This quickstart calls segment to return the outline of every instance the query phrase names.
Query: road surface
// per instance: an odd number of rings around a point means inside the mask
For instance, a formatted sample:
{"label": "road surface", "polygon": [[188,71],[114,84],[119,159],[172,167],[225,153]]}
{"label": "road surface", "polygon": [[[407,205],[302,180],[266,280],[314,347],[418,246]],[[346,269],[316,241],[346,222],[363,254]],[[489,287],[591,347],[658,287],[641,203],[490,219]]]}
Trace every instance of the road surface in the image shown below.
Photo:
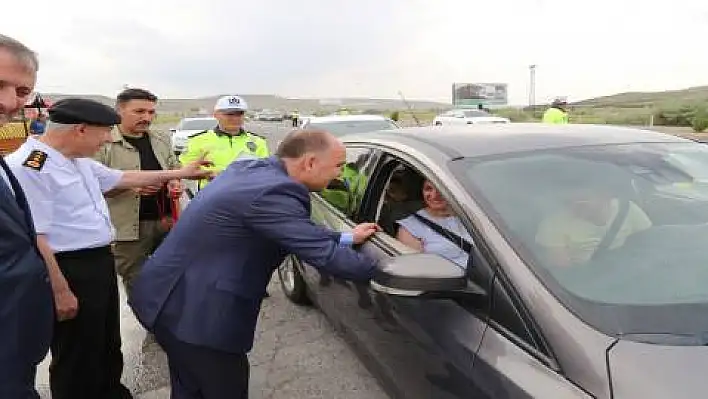
{"label": "road surface", "polygon": [[[268,290],[272,296],[264,300],[263,306],[256,333],[256,343],[250,355],[251,369],[251,398],[256,399],[297,399],[301,398],[382,399],[387,398],[377,383],[362,365],[352,351],[333,329],[323,315],[314,309],[295,306],[286,299],[280,290],[276,274]],[[145,333],[133,317],[122,292],[121,322],[125,363],[123,379],[137,399],[169,399],[169,377],[164,354],[155,343],[145,343]],[[273,152],[277,143],[289,129],[287,122],[279,123],[254,123],[248,126],[250,130],[267,137]],[[38,372],[37,385],[42,398],[50,398],[48,383],[48,358]]]}

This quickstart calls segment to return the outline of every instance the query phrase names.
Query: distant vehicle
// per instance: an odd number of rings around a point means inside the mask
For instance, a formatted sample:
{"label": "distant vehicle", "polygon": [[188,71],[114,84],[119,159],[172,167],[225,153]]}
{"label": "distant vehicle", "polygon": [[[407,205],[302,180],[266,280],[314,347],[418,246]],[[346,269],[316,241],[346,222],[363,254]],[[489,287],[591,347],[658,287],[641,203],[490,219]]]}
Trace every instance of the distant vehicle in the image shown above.
{"label": "distant vehicle", "polygon": [[354,133],[363,133],[383,130],[398,129],[400,128],[393,120],[379,115],[332,115],[334,116],[314,117],[310,117],[302,121],[301,128],[313,128],[325,130],[337,136],[341,136]]}
{"label": "distant vehicle", "polygon": [[256,115],[256,120],[261,121],[276,121],[281,122],[284,120],[285,116],[281,112],[272,110],[263,110]]}
{"label": "distant vehicle", "polygon": [[299,116],[299,126],[301,126],[305,123],[311,119],[316,117],[316,116],[308,114],[304,114]]}
{"label": "distant vehicle", "polygon": [[480,124],[511,123],[510,119],[493,115],[487,112],[479,110],[457,109],[453,109],[435,117],[432,124],[437,126],[448,125],[461,125]]}
{"label": "distant vehicle", "polygon": [[187,142],[189,138],[198,133],[218,127],[218,121],[213,117],[191,117],[182,119],[176,127],[169,130],[172,134],[172,139],[171,137],[173,151],[178,155],[185,151]]}

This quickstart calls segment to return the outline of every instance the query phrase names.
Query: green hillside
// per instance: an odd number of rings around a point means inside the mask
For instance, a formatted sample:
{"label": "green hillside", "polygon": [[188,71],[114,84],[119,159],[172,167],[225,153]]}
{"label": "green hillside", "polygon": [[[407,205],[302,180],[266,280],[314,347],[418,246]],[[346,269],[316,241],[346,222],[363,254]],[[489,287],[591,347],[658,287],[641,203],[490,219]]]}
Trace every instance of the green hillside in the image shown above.
{"label": "green hillside", "polygon": [[672,107],[689,104],[708,103],[708,86],[699,86],[685,89],[656,92],[629,92],[583,100],[572,104],[574,106],[579,106],[627,108],[643,108],[647,107],[651,108]]}

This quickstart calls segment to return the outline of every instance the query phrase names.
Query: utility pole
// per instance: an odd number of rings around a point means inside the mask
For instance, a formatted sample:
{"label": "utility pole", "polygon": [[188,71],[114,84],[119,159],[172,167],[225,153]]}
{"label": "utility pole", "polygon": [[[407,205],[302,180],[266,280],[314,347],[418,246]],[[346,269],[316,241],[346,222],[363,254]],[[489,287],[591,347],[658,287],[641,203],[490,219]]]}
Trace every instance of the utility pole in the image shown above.
{"label": "utility pole", "polygon": [[536,114],[535,103],[536,96],[535,93],[535,84],[536,86],[535,77],[536,66],[537,65],[533,64],[529,66],[529,70],[530,74],[529,81],[529,107],[531,108],[534,118]]}
{"label": "utility pole", "polygon": [[421,127],[421,124],[414,111],[413,108],[408,102],[401,91],[398,92],[398,93],[406,107],[408,108],[409,112],[415,121],[417,126]]}

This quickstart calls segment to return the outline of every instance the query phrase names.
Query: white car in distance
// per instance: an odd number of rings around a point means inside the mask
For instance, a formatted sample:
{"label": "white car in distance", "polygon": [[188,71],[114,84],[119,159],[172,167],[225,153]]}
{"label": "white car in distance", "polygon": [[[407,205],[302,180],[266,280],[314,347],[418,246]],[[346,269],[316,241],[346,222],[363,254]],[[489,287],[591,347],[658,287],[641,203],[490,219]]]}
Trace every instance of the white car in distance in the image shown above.
{"label": "white car in distance", "polygon": [[171,135],[172,150],[178,155],[185,151],[187,142],[189,138],[198,133],[216,128],[218,125],[218,121],[213,117],[192,117],[188,118],[183,118],[175,128],[170,129]]}
{"label": "white car in distance", "polygon": [[493,115],[481,110],[459,109],[453,109],[435,117],[432,124],[436,126],[449,125],[489,124],[500,123],[511,123],[510,119]]}
{"label": "white car in distance", "polygon": [[[327,131],[338,137],[349,134],[370,132],[382,130],[401,129],[392,119],[378,115],[371,115],[365,114],[363,115],[348,115],[312,116],[308,116],[301,122],[300,129],[314,129]],[[277,145],[279,146],[280,140]]]}
{"label": "white car in distance", "polygon": [[386,117],[379,115],[330,115],[332,116],[310,117],[302,122],[301,128],[305,129],[309,128],[325,130],[339,137],[347,134],[371,132],[380,130],[399,129],[400,127],[392,120]]}

